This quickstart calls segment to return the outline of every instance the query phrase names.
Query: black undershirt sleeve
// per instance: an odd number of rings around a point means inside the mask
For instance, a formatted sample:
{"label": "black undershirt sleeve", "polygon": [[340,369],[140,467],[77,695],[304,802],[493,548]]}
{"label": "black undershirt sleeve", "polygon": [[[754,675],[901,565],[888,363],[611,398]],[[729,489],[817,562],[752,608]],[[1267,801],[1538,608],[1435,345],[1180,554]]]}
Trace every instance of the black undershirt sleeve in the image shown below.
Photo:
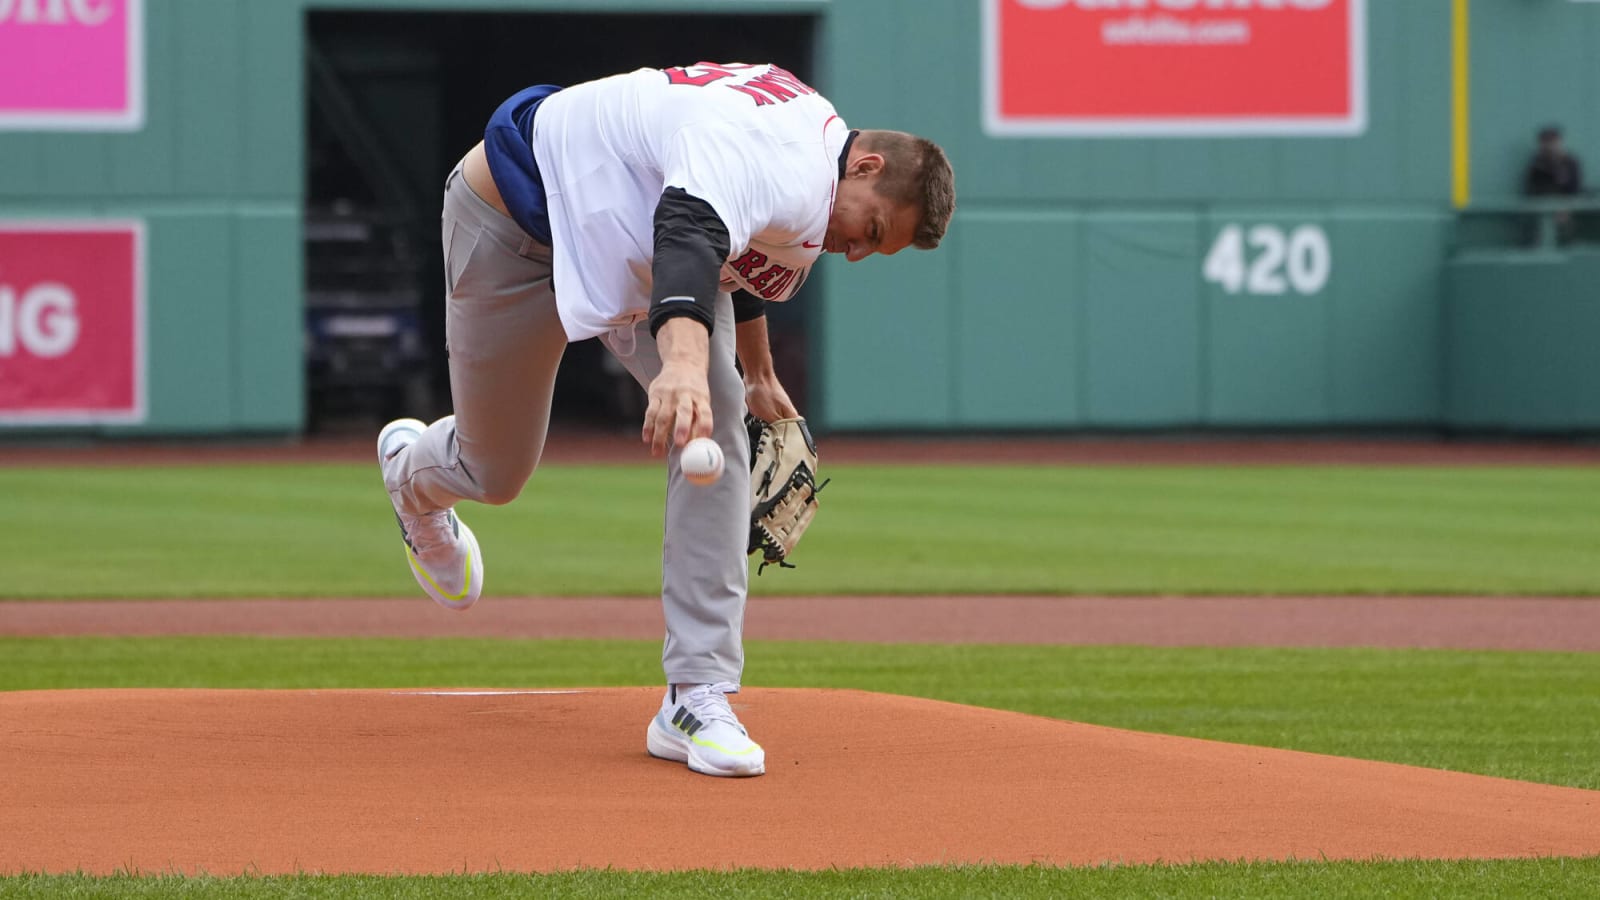
{"label": "black undershirt sleeve", "polygon": [[701,322],[709,333],[713,328],[721,267],[730,250],[730,240],[725,225],[710,204],[676,187],[669,187],[664,192],[654,215],[654,253],[652,267],[653,288],[649,316],[650,330],[653,337],[669,318],[687,316]]}
{"label": "black undershirt sleeve", "polygon": [[736,323],[744,322],[763,317],[765,313],[766,300],[758,296],[742,290],[733,294],[734,319]]}

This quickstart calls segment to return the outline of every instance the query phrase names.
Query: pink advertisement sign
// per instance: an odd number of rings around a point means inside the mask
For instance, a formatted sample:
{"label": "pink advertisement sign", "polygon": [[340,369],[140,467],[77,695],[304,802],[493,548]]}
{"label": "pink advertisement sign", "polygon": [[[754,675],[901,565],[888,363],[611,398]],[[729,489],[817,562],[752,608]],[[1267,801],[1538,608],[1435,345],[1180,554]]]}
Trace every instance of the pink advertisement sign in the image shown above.
{"label": "pink advertisement sign", "polygon": [[136,130],[143,126],[143,0],[0,0],[0,130]]}
{"label": "pink advertisement sign", "polygon": [[35,222],[0,222],[0,425],[138,423],[145,418],[145,349],[143,227],[139,222]]}

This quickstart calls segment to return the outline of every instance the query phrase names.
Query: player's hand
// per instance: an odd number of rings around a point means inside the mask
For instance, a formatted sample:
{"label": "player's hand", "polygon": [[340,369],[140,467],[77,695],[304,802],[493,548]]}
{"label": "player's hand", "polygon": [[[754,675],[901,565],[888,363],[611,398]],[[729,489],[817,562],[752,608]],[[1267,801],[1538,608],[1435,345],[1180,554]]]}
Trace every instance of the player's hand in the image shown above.
{"label": "player's hand", "polygon": [[747,410],[758,418],[770,423],[782,419],[799,417],[799,413],[785,390],[775,377],[755,378],[747,377],[745,384],[745,398]]}
{"label": "player's hand", "polygon": [[710,437],[712,433],[712,417],[709,388],[706,372],[691,365],[668,363],[650,384],[642,434],[643,441],[651,446],[652,455],[660,456],[671,446],[681,447],[696,437]]}

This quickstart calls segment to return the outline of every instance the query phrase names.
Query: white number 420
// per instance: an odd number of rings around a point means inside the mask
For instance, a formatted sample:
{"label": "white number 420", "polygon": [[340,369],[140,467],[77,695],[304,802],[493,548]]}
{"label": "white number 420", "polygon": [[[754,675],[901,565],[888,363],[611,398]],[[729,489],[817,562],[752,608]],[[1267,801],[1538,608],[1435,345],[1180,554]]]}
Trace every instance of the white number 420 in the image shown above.
{"label": "white number 420", "polygon": [[1326,285],[1331,269],[1331,253],[1327,236],[1321,227],[1309,224],[1296,227],[1286,235],[1283,229],[1272,225],[1255,225],[1248,228],[1231,223],[1221,229],[1207,254],[1203,267],[1204,279],[1219,285],[1229,294],[1245,293],[1263,295],[1280,295],[1290,290],[1303,295],[1317,294]]}

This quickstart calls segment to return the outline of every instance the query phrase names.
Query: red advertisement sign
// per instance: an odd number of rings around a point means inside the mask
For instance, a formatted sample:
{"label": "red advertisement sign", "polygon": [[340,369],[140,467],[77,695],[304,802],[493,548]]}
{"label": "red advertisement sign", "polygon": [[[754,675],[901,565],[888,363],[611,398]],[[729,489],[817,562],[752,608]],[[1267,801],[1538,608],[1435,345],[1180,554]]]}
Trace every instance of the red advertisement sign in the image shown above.
{"label": "red advertisement sign", "polygon": [[985,0],[985,127],[993,135],[1174,136],[1292,135],[1355,135],[1365,130],[1365,0]]}
{"label": "red advertisement sign", "polygon": [[0,129],[39,130],[131,130],[143,126],[143,0],[0,0]]}
{"label": "red advertisement sign", "polygon": [[53,424],[136,423],[145,417],[144,361],[143,234],[139,222],[68,223],[41,221],[0,223],[0,424]]}

